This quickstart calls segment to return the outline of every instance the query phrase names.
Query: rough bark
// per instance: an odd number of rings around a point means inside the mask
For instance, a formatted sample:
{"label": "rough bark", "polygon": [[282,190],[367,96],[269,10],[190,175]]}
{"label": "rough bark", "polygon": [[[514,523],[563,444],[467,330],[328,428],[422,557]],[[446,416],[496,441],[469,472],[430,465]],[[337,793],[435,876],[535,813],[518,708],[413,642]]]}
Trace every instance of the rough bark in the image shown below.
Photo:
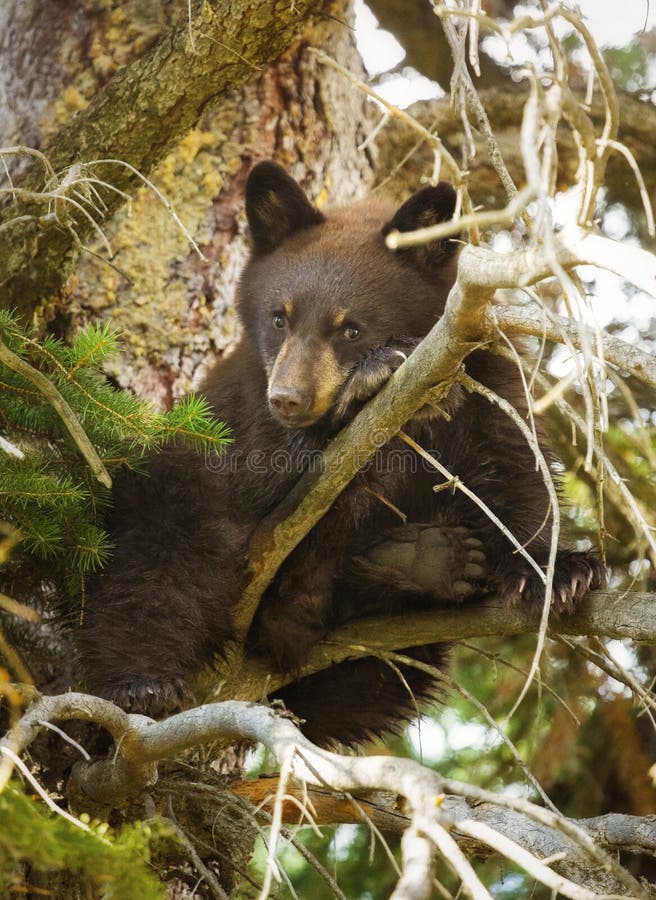
{"label": "rough bark", "polygon": [[153,173],[153,180],[165,192],[202,249],[207,261],[201,261],[172,221],[168,212],[147,188],[138,189],[130,209],[119,210],[106,232],[115,251],[114,263],[130,277],[131,283],[95,258],[84,257],[71,290],[68,311],[74,326],[96,316],[113,320],[123,332],[127,347],[111,372],[122,385],[165,405],[197,384],[211,363],[238,336],[233,304],[236,281],[247,252],[243,198],[246,175],[253,162],[273,156],[287,166],[319,203],[344,201],[365,191],[372,174],[371,156],[355,149],[366,134],[368,115],[363,98],[353,94],[336,74],[325,76],[307,50],[308,45],[327,46],[339,59],[353,59],[352,33],[341,22],[346,10],[341,2],[330,6],[335,16],[318,19],[288,52],[239,89],[227,93],[219,104],[206,111],[198,124]]}
{"label": "rough bark", "polygon": [[[229,6],[196,1],[191,7],[191,26],[186,17],[186,8],[180,10],[176,24],[163,32],[150,48],[116,72],[84,108],[71,117],[42,148],[56,173],[73,164],[108,158],[124,160],[147,176],[198,121],[207,104],[244,82],[259,66],[274,59],[288,46],[305,18],[317,5],[316,0],[305,0],[291,5],[282,0],[276,3],[234,3]],[[4,295],[3,302],[25,312],[34,308],[36,302],[58,290],[72,270],[77,257],[76,244],[70,229],[38,220],[17,224],[12,242],[6,242],[0,255],[0,278]],[[135,175],[123,166],[102,167],[99,174],[121,191],[130,191],[139,183]],[[39,190],[44,179],[40,162],[30,162],[20,181],[21,188]],[[82,243],[92,231],[88,220],[73,216],[71,220]],[[102,198],[110,213],[124,203],[121,195],[109,190]],[[42,215],[44,211],[38,204],[24,209],[21,214]],[[238,48],[246,48],[247,58]]]}

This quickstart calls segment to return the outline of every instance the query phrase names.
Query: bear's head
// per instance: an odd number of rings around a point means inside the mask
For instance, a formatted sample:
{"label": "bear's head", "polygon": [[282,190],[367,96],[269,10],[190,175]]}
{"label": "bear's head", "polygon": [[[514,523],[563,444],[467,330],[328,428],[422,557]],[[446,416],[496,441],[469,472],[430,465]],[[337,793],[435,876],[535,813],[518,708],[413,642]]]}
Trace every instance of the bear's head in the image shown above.
{"label": "bear's head", "polygon": [[352,369],[368,352],[395,339],[424,337],[439,318],[455,275],[458,241],[445,240],[395,252],[386,247],[384,237],[391,230],[408,231],[450,219],[455,209],[455,190],[445,183],[419,190],[398,209],[385,200],[371,199],[322,213],[312,205],[298,184],[275,162],[262,162],[253,168],[246,187],[246,210],[252,238],[252,254],[240,281],[238,307],[245,331],[257,348],[268,381],[268,400],[272,412],[286,427],[303,428],[316,424],[329,412]]}

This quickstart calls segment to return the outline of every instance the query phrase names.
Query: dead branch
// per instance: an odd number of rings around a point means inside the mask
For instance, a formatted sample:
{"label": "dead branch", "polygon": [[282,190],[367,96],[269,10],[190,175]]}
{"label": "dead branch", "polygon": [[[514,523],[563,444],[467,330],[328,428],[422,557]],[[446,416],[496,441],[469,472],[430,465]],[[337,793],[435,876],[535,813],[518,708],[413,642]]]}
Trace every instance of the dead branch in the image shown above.
{"label": "dead branch", "polygon": [[[128,715],[104,700],[74,693],[38,699],[0,743],[0,753],[7,759],[17,759],[28,747],[45,723],[71,718],[99,722],[110,728],[117,744],[107,760],[77,763],[73,774],[79,788],[95,802],[115,805],[153,785],[157,778],[156,762],[217,738],[243,738],[260,742],[272,751],[282,767],[275,795],[281,797],[287,792],[286,773],[303,786],[349,795],[382,791],[403,799],[408,819],[403,845],[403,870],[394,897],[426,896],[432,881],[433,859],[436,849],[460,877],[470,897],[490,898],[452,837],[458,834],[499,852],[528,869],[535,878],[576,900],[591,900],[612,894],[646,898],[650,895],[600,847],[593,843],[582,826],[518,798],[497,798],[475,787],[442,779],[439,774],[415,762],[387,757],[347,757],[317,748],[308,741],[291,722],[263,706],[234,701],[202,706],[159,722],[137,715]],[[625,828],[628,835],[640,834],[640,843],[654,849],[653,822],[637,829],[633,821],[614,823],[615,836]],[[558,867],[566,859],[569,872],[585,876],[585,887],[551,867],[554,841],[558,844]],[[274,846],[283,818],[283,803],[276,803],[270,841]],[[462,797],[490,802],[493,807],[482,809],[445,796],[447,790]],[[595,830],[613,831],[613,823],[595,823]],[[508,834],[504,831],[504,821],[512,823]],[[422,894],[408,893],[410,884]],[[499,806],[507,808],[500,819]]]}

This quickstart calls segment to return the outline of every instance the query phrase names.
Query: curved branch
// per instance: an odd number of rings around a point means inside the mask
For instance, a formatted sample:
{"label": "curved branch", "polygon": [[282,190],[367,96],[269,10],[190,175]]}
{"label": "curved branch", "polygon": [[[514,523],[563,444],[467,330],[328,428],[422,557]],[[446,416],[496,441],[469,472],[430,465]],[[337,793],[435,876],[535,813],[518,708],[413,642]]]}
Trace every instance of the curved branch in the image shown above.
{"label": "curved branch", "polygon": [[[535,840],[535,822],[555,831],[551,837],[565,854],[568,873],[558,876],[559,890],[566,896],[591,900],[598,894],[569,880],[571,873],[588,880],[591,860],[600,871],[591,873],[594,884],[603,883],[603,890],[629,890],[634,897],[647,897],[642,887],[603,850],[592,843],[586,831],[580,825],[523,800],[502,797],[498,800],[511,824],[509,842],[502,839],[503,828],[494,794],[486,816],[474,812],[468,803],[444,796],[445,789],[472,800],[482,799],[482,791],[476,787],[443,780],[440,775],[414,761],[383,756],[349,757],[316,748],[289,720],[278,716],[270,708],[236,701],[196,707],[159,723],[142,716],[125,714],[111,704],[83,694],[66,694],[37,700],[0,743],[0,749],[15,755],[25,751],[44,723],[64,719],[97,720],[113,728],[117,746],[106,760],[78,763],[74,769],[74,779],[85,795],[95,802],[114,805],[142,791],[157,779],[156,762],[209,741],[225,738],[243,738],[263,743],[295,780],[307,785],[339,792],[387,791],[405,798],[412,812],[404,840],[404,870],[400,884],[411,876],[418,886],[429,886],[432,878],[432,852],[425,853],[417,872],[417,836],[430,839],[467,885],[472,897],[490,897],[448,832],[473,835],[520,863],[529,864],[538,879],[551,883],[556,875],[536,858],[546,855]],[[531,835],[531,858],[525,856],[526,835]],[[471,823],[482,822],[485,827],[483,835]],[[490,812],[497,817],[492,828],[489,821]],[[522,847],[520,858],[514,846]]]}
{"label": "curved branch", "polygon": [[[236,666],[233,659],[199,675],[194,685],[196,695],[211,701],[225,698],[258,701],[264,696],[275,697],[280,690],[301,675],[306,677],[346,660],[437,642],[457,642],[477,637],[512,637],[525,634],[536,634],[539,626],[539,611],[531,612],[524,608],[509,608],[500,598],[490,597],[486,601],[395,616],[379,616],[352,621],[342,626],[313,648],[302,671],[294,674],[272,671],[270,660],[260,656],[247,656]],[[574,613],[550,619],[550,632],[570,636],[590,635],[656,643],[656,626],[653,615],[654,594],[638,592],[597,592],[590,594],[578,603]],[[439,588],[439,572],[435,572],[436,584]]]}

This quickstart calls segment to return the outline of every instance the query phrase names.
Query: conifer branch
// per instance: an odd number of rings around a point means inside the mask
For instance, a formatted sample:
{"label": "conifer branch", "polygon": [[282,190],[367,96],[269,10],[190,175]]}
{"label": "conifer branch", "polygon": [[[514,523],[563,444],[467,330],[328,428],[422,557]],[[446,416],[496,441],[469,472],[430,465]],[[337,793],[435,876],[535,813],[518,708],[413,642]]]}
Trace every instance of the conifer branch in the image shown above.
{"label": "conifer branch", "polygon": [[87,462],[97,480],[107,488],[111,488],[112,480],[106,468],[69,405],[49,379],[12,351],[0,339],[0,361],[10,369],[30,381],[48,400],[59,415],[81,453]]}

